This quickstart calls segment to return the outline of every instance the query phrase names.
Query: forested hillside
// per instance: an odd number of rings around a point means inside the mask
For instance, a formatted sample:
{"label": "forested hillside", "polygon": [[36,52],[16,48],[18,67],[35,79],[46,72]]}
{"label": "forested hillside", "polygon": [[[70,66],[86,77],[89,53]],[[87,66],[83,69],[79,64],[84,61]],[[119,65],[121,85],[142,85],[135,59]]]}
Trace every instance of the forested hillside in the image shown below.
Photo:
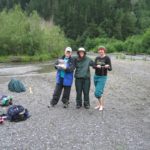
{"label": "forested hillside", "polygon": [[[142,43],[149,40],[143,38],[147,37],[147,33],[149,36],[150,20],[150,0],[0,0],[0,8],[1,12],[5,7],[8,10],[12,8],[18,3],[21,7],[28,15],[32,13],[33,9],[37,11],[39,15],[47,21],[54,23],[56,25],[60,26],[71,43],[74,48],[76,48],[79,46],[84,46],[88,49],[93,49],[98,45],[90,44],[93,40],[104,41],[100,39],[102,38],[109,39],[109,41],[113,40],[118,43],[119,41],[119,50],[115,47],[105,42],[101,44],[107,44],[111,51],[123,51],[127,49],[136,53],[136,48],[142,47],[142,50],[140,52],[150,53],[149,47],[149,43]],[[126,46],[124,44],[126,40]]]}

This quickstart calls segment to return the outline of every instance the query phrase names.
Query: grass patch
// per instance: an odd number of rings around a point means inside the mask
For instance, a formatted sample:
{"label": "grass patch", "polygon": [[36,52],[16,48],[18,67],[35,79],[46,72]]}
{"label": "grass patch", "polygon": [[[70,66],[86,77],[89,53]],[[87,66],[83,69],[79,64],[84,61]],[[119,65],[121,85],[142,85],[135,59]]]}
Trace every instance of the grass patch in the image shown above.
{"label": "grass patch", "polygon": [[40,54],[42,55],[27,56],[28,55],[18,56],[11,56],[13,55],[9,56],[0,56],[0,61],[1,63],[16,62],[39,62],[43,61],[52,60],[52,56],[47,54]]}

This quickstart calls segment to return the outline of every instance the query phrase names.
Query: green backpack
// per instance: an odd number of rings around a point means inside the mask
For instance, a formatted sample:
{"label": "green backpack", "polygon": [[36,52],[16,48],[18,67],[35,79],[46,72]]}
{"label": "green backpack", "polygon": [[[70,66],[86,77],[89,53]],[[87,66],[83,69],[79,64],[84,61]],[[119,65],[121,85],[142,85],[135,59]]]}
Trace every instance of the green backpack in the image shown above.
{"label": "green backpack", "polygon": [[13,100],[12,96],[2,96],[0,99],[0,106],[7,106],[12,105],[12,98]]}
{"label": "green backpack", "polygon": [[13,92],[19,92],[17,93],[23,92],[27,91],[26,90],[22,82],[18,80],[13,78],[13,80],[12,78],[8,85],[8,89]]}

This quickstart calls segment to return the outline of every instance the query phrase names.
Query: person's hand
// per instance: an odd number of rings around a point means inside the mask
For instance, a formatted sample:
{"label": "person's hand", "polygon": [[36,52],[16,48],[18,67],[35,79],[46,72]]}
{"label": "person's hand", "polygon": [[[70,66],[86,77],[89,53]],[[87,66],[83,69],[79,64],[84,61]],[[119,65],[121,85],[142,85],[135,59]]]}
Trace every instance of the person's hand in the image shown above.
{"label": "person's hand", "polygon": [[60,67],[64,70],[66,70],[66,65],[63,65]]}
{"label": "person's hand", "polygon": [[66,65],[64,64],[59,64],[59,67],[64,70],[66,70]]}
{"label": "person's hand", "polygon": [[108,63],[106,66],[105,64],[105,68],[107,68],[108,70],[109,66]]}
{"label": "person's hand", "polygon": [[62,70],[62,69],[65,70],[66,68],[67,67],[63,64],[59,64],[55,66],[57,69]]}
{"label": "person's hand", "polygon": [[98,65],[95,67],[100,68],[101,68],[101,65]]}

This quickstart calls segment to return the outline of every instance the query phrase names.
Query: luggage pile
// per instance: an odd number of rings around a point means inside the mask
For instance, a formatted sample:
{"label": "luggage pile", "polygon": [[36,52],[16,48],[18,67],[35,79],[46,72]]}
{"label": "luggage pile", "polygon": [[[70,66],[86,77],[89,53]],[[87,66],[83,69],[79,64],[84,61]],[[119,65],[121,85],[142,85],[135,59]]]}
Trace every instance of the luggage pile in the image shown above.
{"label": "luggage pile", "polygon": [[[12,96],[0,95],[0,124],[3,124],[5,120],[7,120],[13,122],[23,121],[29,118],[30,117],[28,109],[25,108],[21,105],[14,105],[13,102],[13,98]],[[19,93],[21,92],[25,92],[26,90],[24,86],[21,82],[21,81],[14,79],[13,79],[9,82],[8,87],[8,88],[10,91]]]}

